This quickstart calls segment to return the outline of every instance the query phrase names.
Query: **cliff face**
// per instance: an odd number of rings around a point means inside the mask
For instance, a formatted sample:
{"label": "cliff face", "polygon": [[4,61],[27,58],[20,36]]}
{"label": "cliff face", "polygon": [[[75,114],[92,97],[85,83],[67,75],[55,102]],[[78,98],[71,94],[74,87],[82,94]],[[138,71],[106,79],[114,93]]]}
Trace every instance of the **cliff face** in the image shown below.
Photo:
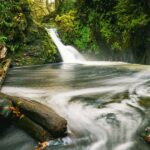
{"label": "cliff face", "polygon": [[[0,43],[5,45],[8,49],[9,56],[13,58],[15,65],[41,64],[51,62],[55,62],[59,61],[59,57],[58,57],[56,49],[51,39],[48,35],[44,28],[38,21],[39,17],[36,18],[35,14],[32,12],[34,12],[31,8],[33,2],[28,0],[1,0],[0,11],[1,16],[0,17]],[[44,13],[47,11],[46,10],[43,6],[42,12]],[[44,16],[43,15],[42,13],[40,17]],[[44,8],[45,12],[43,12]]]}

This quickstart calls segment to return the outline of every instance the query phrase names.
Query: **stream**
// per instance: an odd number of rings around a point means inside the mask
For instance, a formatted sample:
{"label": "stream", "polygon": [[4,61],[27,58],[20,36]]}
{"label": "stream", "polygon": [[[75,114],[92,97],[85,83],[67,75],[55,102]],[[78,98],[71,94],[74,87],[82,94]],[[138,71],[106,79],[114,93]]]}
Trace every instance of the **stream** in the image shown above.
{"label": "stream", "polygon": [[[149,150],[149,145],[140,137],[140,133],[145,125],[149,121],[150,103],[150,66],[130,64],[119,62],[90,62],[85,60],[81,57],[79,57],[82,61],[75,62],[75,59],[70,59],[74,61],[69,63],[68,59],[62,63],[23,67],[18,67],[10,69],[4,85],[2,91],[7,94],[20,96],[26,98],[33,99],[53,108],[56,112],[67,120],[68,124],[68,136],[61,139],[57,139],[53,141],[49,141],[49,146],[46,150]],[[33,150],[35,145],[37,144],[34,140],[21,130],[14,126],[10,126],[2,133],[0,133],[0,150]]]}

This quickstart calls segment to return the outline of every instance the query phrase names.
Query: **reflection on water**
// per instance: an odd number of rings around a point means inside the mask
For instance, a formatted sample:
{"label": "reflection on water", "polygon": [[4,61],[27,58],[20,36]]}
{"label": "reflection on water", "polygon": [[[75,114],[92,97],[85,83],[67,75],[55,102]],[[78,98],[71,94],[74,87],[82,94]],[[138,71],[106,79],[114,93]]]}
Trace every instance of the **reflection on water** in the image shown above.
{"label": "reflection on water", "polygon": [[[144,105],[149,101],[150,91],[150,71],[148,66],[143,69],[143,66],[137,66],[126,64],[120,64],[113,66],[105,65],[86,65],[56,64],[54,65],[32,66],[33,67],[15,68],[9,72],[7,79],[3,88],[3,92],[13,95],[19,95],[23,97],[27,97],[38,101],[52,107],[62,116],[66,118],[68,122],[68,136],[62,139],[58,139],[49,142],[50,145],[48,149],[53,150],[143,150],[147,150],[150,148],[144,143],[140,142],[137,134],[140,129],[144,119],[145,113],[149,108]],[[14,149],[25,150],[29,150],[29,147],[35,145],[34,141],[25,135],[23,135],[21,131],[15,131],[19,129],[7,129],[12,131],[6,131],[5,134],[0,136],[0,149],[9,149],[9,146],[5,142],[10,139],[14,139],[10,143]],[[22,137],[21,141],[16,137],[21,135]],[[14,137],[14,131],[16,136]]]}

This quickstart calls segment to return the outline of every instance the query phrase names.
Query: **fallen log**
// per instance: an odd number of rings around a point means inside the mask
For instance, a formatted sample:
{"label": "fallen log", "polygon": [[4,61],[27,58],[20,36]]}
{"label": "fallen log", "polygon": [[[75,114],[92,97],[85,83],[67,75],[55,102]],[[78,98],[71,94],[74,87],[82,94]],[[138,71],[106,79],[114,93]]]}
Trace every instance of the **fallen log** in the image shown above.
{"label": "fallen log", "polygon": [[[67,127],[67,123],[66,120],[61,117],[57,114],[56,114],[54,110],[38,102],[34,101],[27,100],[19,97],[15,97],[6,95],[7,94],[0,93],[0,101],[3,100],[7,101],[7,103],[10,102],[9,109],[9,115],[19,127],[23,129],[33,137],[38,140],[40,141],[44,141],[59,137],[65,136]],[[7,105],[6,108],[8,108]]]}
{"label": "fallen log", "polygon": [[42,142],[52,139],[53,139],[52,135],[42,127],[36,123],[34,122],[26,116],[25,115],[21,115],[23,116],[21,117],[15,121],[15,123],[18,127],[22,129],[34,138],[39,141],[43,141]]}

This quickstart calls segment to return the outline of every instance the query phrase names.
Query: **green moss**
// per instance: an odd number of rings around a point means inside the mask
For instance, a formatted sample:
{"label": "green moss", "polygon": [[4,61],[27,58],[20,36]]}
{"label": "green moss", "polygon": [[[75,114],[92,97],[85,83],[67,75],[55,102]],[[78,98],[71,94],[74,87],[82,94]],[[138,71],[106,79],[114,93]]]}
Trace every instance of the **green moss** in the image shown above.
{"label": "green moss", "polygon": [[139,102],[139,103],[142,107],[149,108],[150,108],[150,98],[148,98],[144,97],[146,98],[141,98]]}
{"label": "green moss", "polygon": [[[106,53],[106,55],[112,55],[112,57],[122,56],[122,59],[126,54],[133,55],[133,59],[138,63],[144,63],[149,61],[147,54],[149,53],[150,43],[149,37],[150,37],[149,27],[150,25],[150,8],[149,1],[122,0],[96,0],[92,1],[82,0],[65,0],[62,2],[58,3],[57,8],[57,12],[59,15],[59,23],[56,17],[56,22],[59,28],[59,32],[61,37],[65,43],[75,45],[79,49],[84,50],[82,51],[94,53],[100,56],[101,55]],[[70,28],[69,36],[66,32],[63,32],[63,28],[64,24],[60,23],[64,21],[64,16],[66,21],[64,22],[69,22],[68,24],[66,23],[65,25],[65,29]],[[78,13],[73,14],[73,20],[70,19],[69,15],[72,10]],[[73,24],[73,26],[69,25]]]}
{"label": "green moss", "polygon": [[0,43],[5,44],[8,49],[8,54],[10,58],[11,56],[16,65],[23,65],[40,64],[60,61],[60,59],[57,53],[56,48],[54,44],[44,28],[39,23],[35,23],[33,15],[31,12],[30,7],[30,1],[26,0],[2,0],[0,7]]}

